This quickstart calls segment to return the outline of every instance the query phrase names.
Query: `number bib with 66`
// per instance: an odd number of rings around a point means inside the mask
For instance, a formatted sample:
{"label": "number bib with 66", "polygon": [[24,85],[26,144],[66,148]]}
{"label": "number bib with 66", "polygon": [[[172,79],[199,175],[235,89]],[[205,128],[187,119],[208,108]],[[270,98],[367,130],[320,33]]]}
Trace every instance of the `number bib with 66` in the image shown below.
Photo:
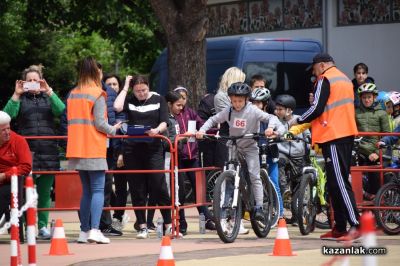
{"label": "number bib with 66", "polygon": [[246,127],[247,121],[246,119],[236,118],[235,118],[233,122],[233,127],[236,128],[241,129],[245,129]]}

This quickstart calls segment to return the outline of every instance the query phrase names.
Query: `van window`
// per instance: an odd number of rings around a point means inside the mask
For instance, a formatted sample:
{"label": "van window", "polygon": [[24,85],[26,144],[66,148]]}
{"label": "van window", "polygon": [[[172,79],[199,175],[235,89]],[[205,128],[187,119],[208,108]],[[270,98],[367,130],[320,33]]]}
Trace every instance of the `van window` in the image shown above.
{"label": "van window", "polygon": [[310,65],[307,63],[298,63],[282,62],[278,63],[264,62],[245,62],[243,69],[246,75],[246,82],[250,82],[251,77],[256,74],[262,75],[267,81],[267,85],[274,99],[278,94],[291,94],[296,100],[298,108],[305,108],[309,106],[308,97],[308,93],[312,91],[311,75],[311,71],[307,72],[304,70]]}

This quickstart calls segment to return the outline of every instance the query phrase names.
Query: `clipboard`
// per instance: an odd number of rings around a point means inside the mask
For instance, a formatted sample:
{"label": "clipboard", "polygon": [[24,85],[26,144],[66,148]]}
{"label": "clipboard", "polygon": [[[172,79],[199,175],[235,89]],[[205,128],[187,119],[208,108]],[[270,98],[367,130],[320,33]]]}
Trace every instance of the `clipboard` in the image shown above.
{"label": "clipboard", "polygon": [[[147,135],[144,133],[152,128],[150,126],[138,125],[128,125],[127,130],[127,135],[132,136],[140,136]],[[154,140],[151,138],[135,138],[137,139],[132,138],[127,141],[131,143],[147,142],[151,142]]]}
{"label": "clipboard", "polygon": [[127,131],[127,135],[134,136],[145,135],[145,132],[151,129],[151,127],[150,126],[138,125],[128,125]]}

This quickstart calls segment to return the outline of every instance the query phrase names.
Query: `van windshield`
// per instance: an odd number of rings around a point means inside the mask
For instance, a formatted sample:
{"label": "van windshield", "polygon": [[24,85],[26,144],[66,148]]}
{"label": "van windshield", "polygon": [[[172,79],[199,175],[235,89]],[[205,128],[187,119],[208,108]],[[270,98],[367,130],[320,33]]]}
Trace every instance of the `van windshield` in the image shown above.
{"label": "van windshield", "polygon": [[310,65],[307,63],[301,63],[281,62],[277,63],[265,62],[246,62],[243,69],[246,74],[246,82],[249,83],[252,76],[258,74],[262,75],[267,81],[267,87],[271,92],[273,100],[278,94],[290,94],[295,98],[299,109],[303,109],[308,108],[309,104],[308,99],[308,94],[312,92],[311,71],[306,71],[306,68]]}

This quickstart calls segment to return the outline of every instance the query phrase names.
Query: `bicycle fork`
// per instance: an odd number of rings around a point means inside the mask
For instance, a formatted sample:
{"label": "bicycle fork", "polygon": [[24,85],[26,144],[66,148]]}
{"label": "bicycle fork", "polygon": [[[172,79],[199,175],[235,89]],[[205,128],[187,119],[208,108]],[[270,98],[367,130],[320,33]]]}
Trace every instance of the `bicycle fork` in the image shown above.
{"label": "bicycle fork", "polygon": [[232,206],[234,208],[238,207],[237,206],[238,201],[239,187],[240,178],[239,174],[240,170],[239,164],[236,168],[235,178],[234,183],[234,192]]}

